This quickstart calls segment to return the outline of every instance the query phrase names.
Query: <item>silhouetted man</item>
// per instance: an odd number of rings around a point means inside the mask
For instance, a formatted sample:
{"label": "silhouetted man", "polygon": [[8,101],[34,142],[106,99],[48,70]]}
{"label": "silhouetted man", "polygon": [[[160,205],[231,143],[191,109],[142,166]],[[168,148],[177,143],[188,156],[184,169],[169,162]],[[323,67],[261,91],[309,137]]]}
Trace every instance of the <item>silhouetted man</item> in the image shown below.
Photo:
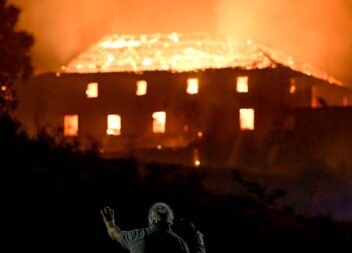
{"label": "silhouetted man", "polygon": [[167,204],[163,203],[154,203],[149,210],[148,219],[149,227],[125,231],[121,230],[115,223],[114,214],[114,210],[109,207],[106,207],[101,210],[101,213],[109,235],[111,239],[120,243],[123,247],[128,249],[132,253],[189,253],[188,247],[185,241],[171,230],[171,226],[173,223],[174,217],[173,212]]}

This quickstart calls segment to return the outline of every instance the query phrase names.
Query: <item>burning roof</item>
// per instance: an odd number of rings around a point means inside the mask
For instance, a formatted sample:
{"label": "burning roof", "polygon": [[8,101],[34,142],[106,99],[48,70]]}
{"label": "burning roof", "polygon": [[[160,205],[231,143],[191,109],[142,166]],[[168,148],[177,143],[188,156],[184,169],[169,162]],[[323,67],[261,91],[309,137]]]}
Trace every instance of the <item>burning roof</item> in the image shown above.
{"label": "burning roof", "polygon": [[246,43],[240,43],[232,39],[220,40],[212,40],[207,34],[201,33],[191,33],[187,34],[175,33],[168,34],[124,35],[115,34],[106,36],[100,41],[83,52],[69,62],[67,66],[62,66],[62,71],[68,73],[124,72],[163,71],[179,72],[194,71],[208,69],[233,68],[248,69],[255,69],[274,68],[278,65],[283,65],[292,69],[317,78],[329,81],[330,83],[341,84],[341,83],[321,71],[316,69],[309,64],[298,64],[292,58],[272,49],[252,43],[249,39]]}

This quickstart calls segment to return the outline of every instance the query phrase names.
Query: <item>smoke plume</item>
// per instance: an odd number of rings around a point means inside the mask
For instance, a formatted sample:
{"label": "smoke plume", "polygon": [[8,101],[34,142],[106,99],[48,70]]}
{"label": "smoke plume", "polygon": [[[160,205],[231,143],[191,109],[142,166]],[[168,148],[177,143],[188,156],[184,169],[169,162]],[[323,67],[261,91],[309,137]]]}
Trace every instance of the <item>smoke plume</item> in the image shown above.
{"label": "smoke plume", "polygon": [[23,0],[12,0],[11,2],[22,8],[22,13],[19,27],[33,33],[36,39],[36,44],[33,51],[34,57],[34,63],[38,72],[57,69],[83,50],[106,34],[115,33],[131,33],[136,34],[162,32],[189,32],[208,31],[216,26],[214,8],[216,0],[197,0],[193,1],[183,0],[172,1],[156,0],[131,0],[127,1],[117,0],[62,0],[58,1],[46,0],[27,1]]}
{"label": "smoke plume", "polygon": [[243,1],[235,0],[222,0],[217,7],[218,29],[219,34],[224,35],[229,35],[243,41],[251,39],[255,42],[268,46],[287,53],[300,62],[308,62],[350,85],[352,85],[352,76],[350,73],[352,49],[352,20],[351,16],[352,10],[352,2],[347,0],[312,0],[308,1],[286,0],[247,0]]}
{"label": "smoke plume", "polygon": [[62,0],[58,1],[48,0],[37,0],[33,1],[19,0],[9,0],[22,9],[22,13],[19,28],[28,30],[35,36],[36,44],[33,50],[34,62],[37,72],[59,69],[61,65],[65,64],[73,57],[106,34],[115,33],[132,33],[136,34],[162,32],[207,32],[216,36],[230,36],[240,41],[244,41],[250,38],[255,42],[284,52],[290,55],[299,62],[309,62],[333,76],[352,86],[352,75],[350,70],[352,59],[352,14],[352,2],[348,0],[312,0],[308,1],[284,0],[179,0],[172,1],[158,0]]}

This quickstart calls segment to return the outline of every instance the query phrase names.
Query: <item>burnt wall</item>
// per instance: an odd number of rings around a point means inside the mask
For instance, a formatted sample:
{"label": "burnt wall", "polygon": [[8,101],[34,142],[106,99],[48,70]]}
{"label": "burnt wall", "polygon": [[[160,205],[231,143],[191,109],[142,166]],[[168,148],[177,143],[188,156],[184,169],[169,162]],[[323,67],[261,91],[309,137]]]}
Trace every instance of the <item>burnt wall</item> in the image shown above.
{"label": "burnt wall", "polygon": [[296,152],[298,156],[303,160],[315,160],[322,161],[332,167],[339,168],[347,166],[352,166],[352,159],[350,154],[352,154],[352,107],[328,107],[330,108],[308,109],[296,109],[293,113],[295,120],[295,127],[292,133],[292,142],[293,146],[292,150]]}
{"label": "burnt wall", "polygon": [[[226,69],[178,73],[160,71],[139,73],[113,73],[67,74],[56,75],[52,72],[34,77],[28,85],[20,87],[18,91],[19,105],[16,115],[23,122],[29,133],[34,134],[41,126],[53,133],[62,131],[64,114],[79,114],[79,139],[85,146],[93,141],[98,142],[105,153],[111,156],[125,155],[138,156],[144,159],[155,156],[155,160],[185,163],[191,162],[194,149],[199,149],[199,158],[207,164],[238,164],[239,161],[257,163],[266,161],[273,143],[287,126],[292,128],[293,120],[288,118],[287,108],[311,106],[312,85],[318,85],[320,94],[324,91],[329,95],[330,102],[335,95],[340,102],[344,90],[337,87],[279,66],[277,68],[260,70]],[[239,108],[253,108],[255,112],[255,131],[241,131],[239,127]],[[122,119],[121,136],[108,136],[106,132],[108,114],[119,114]],[[156,134],[152,132],[152,113],[157,111],[166,111],[166,134]],[[236,88],[236,80],[237,76],[248,76],[248,93],[237,93]],[[199,93],[192,95],[186,93],[187,78],[198,78]],[[95,98],[86,98],[87,84],[91,82],[98,82],[99,96]],[[143,96],[136,96],[136,80],[147,80],[147,94]],[[297,89],[294,95],[289,93],[291,78],[296,78]],[[197,136],[200,131],[203,136]],[[161,146],[162,150],[156,148]]]}

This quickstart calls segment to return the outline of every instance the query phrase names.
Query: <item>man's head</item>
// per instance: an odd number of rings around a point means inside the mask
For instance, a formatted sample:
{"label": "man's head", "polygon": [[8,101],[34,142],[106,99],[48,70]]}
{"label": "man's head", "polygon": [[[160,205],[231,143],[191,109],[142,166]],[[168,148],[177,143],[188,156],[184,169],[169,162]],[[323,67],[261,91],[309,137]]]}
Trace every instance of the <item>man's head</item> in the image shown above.
{"label": "man's head", "polygon": [[174,216],[172,209],[166,204],[161,202],[156,202],[158,203],[153,204],[149,210],[148,219],[149,224],[162,225],[171,225],[173,224]]}

